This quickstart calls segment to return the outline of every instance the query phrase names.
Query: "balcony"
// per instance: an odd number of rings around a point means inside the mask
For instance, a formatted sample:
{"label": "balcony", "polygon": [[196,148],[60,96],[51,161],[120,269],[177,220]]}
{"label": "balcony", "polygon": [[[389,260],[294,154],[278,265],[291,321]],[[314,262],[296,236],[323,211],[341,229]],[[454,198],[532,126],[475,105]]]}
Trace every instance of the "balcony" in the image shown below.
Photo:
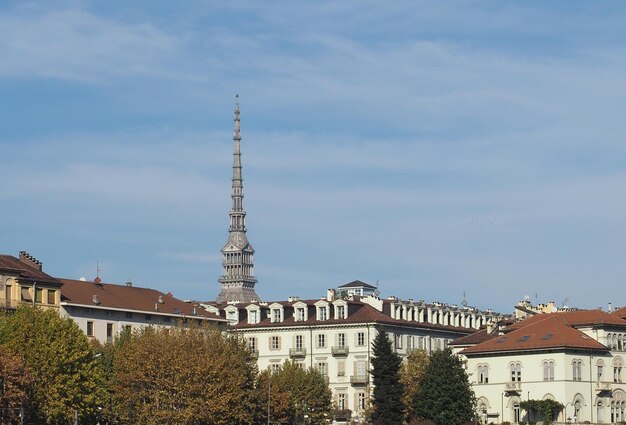
{"label": "balcony", "polygon": [[606,392],[611,391],[611,383],[609,382],[596,382],[596,391],[599,392]]}
{"label": "balcony", "polygon": [[299,348],[290,348],[289,351],[289,356],[292,358],[302,358],[306,356],[306,348],[301,347]]}
{"label": "balcony", "polygon": [[349,348],[346,346],[333,346],[331,350],[332,351],[332,355],[335,356],[339,357],[342,356],[347,356],[349,352]]}
{"label": "balcony", "polygon": [[506,383],[505,391],[508,392],[521,392],[521,382],[510,382]]}
{"label": "balcony", "polygon": [[353,375],[350,377],[350,381],[351,385],[367,385],[369,381],[369,376],[367,375]]}

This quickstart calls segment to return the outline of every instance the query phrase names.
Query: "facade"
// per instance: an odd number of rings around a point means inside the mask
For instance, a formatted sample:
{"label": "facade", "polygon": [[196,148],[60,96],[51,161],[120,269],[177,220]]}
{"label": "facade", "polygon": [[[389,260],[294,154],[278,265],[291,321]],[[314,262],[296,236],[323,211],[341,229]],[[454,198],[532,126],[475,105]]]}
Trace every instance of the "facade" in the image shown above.
{"label": "facade", "polygon": [[39,306],[43,308],[51,308],[58,309],[60,301],[60,289],[62,285],[57,279],[43,272],[43,263],[24,251],[20,251],[19,257],[8,255],[0,255],[0,309],[14,309],[21,304],[29,304]]}
{"label": "facade", "polygon": [[542,420],[536,413],[523,411],[519,406],[522,401],[530,399],[553,399],[566,406],[554,420],[564,423],[617,423],[626,420],[626,386],[624,364],[626,357],[626,321],[617,315],[597,310],[578,310],[535,315],[516,323],[497,326],[489,326],[470,336],[461,338],[451,343],[455,350],[466,359],[467,371],[478,400],[478,412],[483,423],[508,421],[513,424],[523,421]]}
{"label": "facade", "polygon": [[226,320],[204,310],[201,306],[185,302],[174,297],[171,293],[165,294],[155,289],[134,287],[130,282],[124,285],[102,283],[98,277],[92,282],[81,280],[59,279],[62,284],[61,291],[60,315],[72,318],[89,338],[93,338],[103,343],[111,342],[122,331],[135,329],[147,326],[164,327],[170,327],[193,322],[197,324],[209,323],[223,329]]}
{"label": "facade", "polygon": [[228,320],[229,330],[242,336],[257,357],[259,370],[277,368],[287,360],[293,360],[307,367],[316,368],[326,376],[334,397],[335,404],[339,410],[350,409],[354,418],[362,417],[370,396],[371,386],[370,368],[371,344],[381,328],[389,334],[398,355],[405,356],[413,350],[420,349],[429,351],[443,349],[454,339],[471,333],[483,324],[497,322],[501,316],[471,308],[400,300],[394,297],[384,300],[374,296],[362,297],[352,296],[345,299],[335,298],[335,290],[328,290],[326,297],[315,300],[302,300],[294,296],[285,301],[254,303],[233,303],[228,305],[204,304],[208,310]]}

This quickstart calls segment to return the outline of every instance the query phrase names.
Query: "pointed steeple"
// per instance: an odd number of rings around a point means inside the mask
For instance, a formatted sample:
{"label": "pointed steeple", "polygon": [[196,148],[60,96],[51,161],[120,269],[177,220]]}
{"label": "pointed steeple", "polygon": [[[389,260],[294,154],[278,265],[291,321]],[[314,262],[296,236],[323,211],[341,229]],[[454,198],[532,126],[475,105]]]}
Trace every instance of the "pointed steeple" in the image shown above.
{"label": "pointed steeple", "polygon": [[233,138],[234,144],[231,201],[231,210],[229,214],[230,222],[228,240],[222,249],[222,275],[219,279],[221,286],[221,291],[217,298],[217,303],[230,302],[248,302],[260,300],[254,289],[257,280],[254,276],[253,267],[253,260],[254,250],[247,239],[245,221],[246,213],[243,207],[243,186],[241,154],[240,118],[239,99],[237,94],[234,115],[234,134]]}

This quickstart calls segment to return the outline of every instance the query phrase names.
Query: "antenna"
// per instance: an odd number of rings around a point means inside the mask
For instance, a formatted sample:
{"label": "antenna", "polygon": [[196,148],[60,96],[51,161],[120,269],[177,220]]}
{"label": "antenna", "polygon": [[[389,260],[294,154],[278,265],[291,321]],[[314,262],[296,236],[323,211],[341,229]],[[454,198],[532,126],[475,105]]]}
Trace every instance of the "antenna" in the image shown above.
{"label": "antenna", "polygon": [[468,303],[466,299],[466,293],[464,290],[463,295],[463,299],[461,303],[464,307],[467,307],[468,305]]}
{"label": "antenna", "polygon": [[96,277],[99,277],[99,272],[103,270],[101,268],[100,270],[99,264],[99,260],[97,260],[96,275]]}

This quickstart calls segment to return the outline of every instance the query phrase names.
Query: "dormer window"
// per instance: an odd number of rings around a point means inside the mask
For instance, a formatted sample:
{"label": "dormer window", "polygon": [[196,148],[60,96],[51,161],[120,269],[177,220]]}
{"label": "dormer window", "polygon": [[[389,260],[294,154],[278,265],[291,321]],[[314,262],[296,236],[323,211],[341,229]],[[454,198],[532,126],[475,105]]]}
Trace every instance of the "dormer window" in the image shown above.
{"label": "dormer window", "polygon": [[257,310],[253,310],[251,311],[250,312],[249,323],[254,324],[258,323],[258,312]]}
{"label": "dormer window", "polygon": [[281,320],[281,310],[279,309],[272,309],[272,322],[280,322]]}
{"label": "dormer window", "polygon": [[304,321],[305,319],[305,309],[302,307],[298,307],[300,308],[296,308],[296,321]]}
{"label": "dormer window", "polygon": [[318,320],[323,321],[327,320],[327,307],[323,306],[320,306],[318,310]]}
{"label": "dormer window", "polygon": [[337,319],[344,319],[345,317],[345,306],[341,305],[336,307],[337,309],[336,316],[337,314]]}

